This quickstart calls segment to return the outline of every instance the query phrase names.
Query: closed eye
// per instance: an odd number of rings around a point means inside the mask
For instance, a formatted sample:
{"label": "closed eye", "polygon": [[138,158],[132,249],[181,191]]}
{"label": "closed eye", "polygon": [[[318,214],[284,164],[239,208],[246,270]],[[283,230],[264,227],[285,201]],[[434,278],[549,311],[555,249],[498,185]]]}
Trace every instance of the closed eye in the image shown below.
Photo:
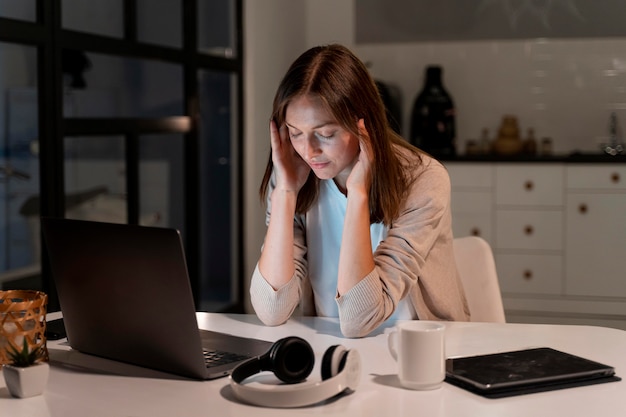
{"label": "closed eye", "polygon": [[316,133],[316,135],[319,139],[328,140],[332,140],[335,135],[335,131],[328,136],[323,135],[319,133]]}

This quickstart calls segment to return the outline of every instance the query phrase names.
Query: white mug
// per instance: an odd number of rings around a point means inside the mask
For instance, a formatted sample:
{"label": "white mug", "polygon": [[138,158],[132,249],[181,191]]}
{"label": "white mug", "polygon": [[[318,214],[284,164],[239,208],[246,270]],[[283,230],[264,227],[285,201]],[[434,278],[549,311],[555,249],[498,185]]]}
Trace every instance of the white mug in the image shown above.
{"label": "white mug", "polygon": [[445,376],[445,342],[444,338],[445,330],[444,324],[437,322],[417,320],[399,323],[388,336],[388,347],[391,354],[398,364],[398,377],[402,385],[407,388],[417,390],[429,390],[439,388],[443,383]]}

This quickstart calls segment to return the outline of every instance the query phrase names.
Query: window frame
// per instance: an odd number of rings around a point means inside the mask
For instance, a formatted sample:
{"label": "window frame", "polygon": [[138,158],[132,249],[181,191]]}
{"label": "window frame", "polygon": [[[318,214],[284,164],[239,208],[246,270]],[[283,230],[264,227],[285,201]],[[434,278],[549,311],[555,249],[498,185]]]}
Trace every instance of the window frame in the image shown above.
{"label": "window frame", "polygon": [[[146,134],[181,133],[184,141],[185,247],[190,278],[196,305],[200,305],[201,244],[200,227],[202,216],[200,205],[200,141],[197,115],[199,91],[198,74],[200,70],[226,71],[236,76],[236,108],[231,160],[238,174],[234,176],[232,187],[235,197],[232,237],[236,242],[231,274],[233,299],[225,305],[223,311],[243,311],[243,272],[240,267],[243,256],[243,206],[243,92],[243,0],[233,0],[235,41],[233,56],[223,57],[210,55],[198,51],[198,25],[197,20],[198,0],[181,0],[183,40],[181,48],[137,42],[137,0],[124,0],[124,38],[114,38],[64,29],[61,22],[62,0],[36,0],[37,16],[36,23],[0,17],[0,42],[37,47],[37,70],[40,185],[41,216],[65,217],[64,161],[63,148],[65,138],[71,136],[87,136],[120,135],[125,137],[126,151],[126,188],[128,195],[127,217],[130,224],[139,223],[139,136]],[[179,64],[183,67],[183,115],[160,118],[64,118],[63,113],[63,75],[61,65],[61,51],[66,48],[123,57],[164,61]],[[58,297],[51,276],[45,248],[42,244],[41,285],[50,297],[48,311],[59,310]]]}

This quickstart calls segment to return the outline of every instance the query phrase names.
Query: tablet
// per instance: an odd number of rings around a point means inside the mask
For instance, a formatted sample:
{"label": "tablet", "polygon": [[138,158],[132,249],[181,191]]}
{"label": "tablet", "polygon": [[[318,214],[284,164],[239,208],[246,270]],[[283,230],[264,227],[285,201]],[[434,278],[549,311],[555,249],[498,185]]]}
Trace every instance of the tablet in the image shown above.
{"label": "tablet", "polygon": [[550,390],[620,380],[616,375],[613,367],[584,358],[547,347],[539,347],[513,351],[467,357],[455,357],[446,359],[446,381],[471,391],[485,396],[498,397]]}

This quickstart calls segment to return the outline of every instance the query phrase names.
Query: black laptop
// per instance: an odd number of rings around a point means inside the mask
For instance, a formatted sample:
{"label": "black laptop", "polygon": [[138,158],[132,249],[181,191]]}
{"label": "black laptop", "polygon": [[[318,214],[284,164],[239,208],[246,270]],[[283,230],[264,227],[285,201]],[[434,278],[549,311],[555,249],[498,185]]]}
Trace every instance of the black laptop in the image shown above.
{"label": "black laptop", "polygon": [[269,349],[271,342],[198,329],[195,308],[180,233],[175,229],[52,218],[42,218],[42,229],[49,257],[52,275],[57,288],[59,300],[69,344],[72,348],[81,352],[196,379],[210,379],[228,375],[237,364],[251,357],[261,355]]}

